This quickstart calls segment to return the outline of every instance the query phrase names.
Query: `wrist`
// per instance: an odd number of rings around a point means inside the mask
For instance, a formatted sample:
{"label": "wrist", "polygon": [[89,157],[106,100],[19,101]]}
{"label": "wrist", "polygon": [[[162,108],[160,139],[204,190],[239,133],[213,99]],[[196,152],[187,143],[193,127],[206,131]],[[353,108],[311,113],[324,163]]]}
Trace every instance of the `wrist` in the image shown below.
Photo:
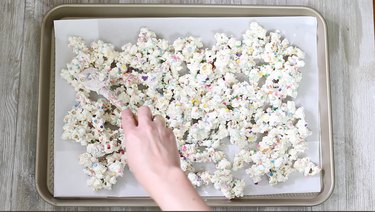
{"label": "wrist", "polygon": [[159,173],[154,176],[149,180],[150,184],[151,185],[147,186],[147,190],[152,198],[156,198],[161,193],[173,193],[173,189],[178,189],[178,186],[182,183],[188,180],[184,172],[178,167],[171,167],[167,169],[162,173]]}
{"label": "wrist", "polygon": [[153,182],[153,186],[149,187],[148,191],[150,195],[160,207],[163,210],[200,210],[198,211],[206,210],[210,210],[194,188],[185,174],[179,167],[175,167],[167,170],[163,175],[158,175],[164,177],[158,179]]}

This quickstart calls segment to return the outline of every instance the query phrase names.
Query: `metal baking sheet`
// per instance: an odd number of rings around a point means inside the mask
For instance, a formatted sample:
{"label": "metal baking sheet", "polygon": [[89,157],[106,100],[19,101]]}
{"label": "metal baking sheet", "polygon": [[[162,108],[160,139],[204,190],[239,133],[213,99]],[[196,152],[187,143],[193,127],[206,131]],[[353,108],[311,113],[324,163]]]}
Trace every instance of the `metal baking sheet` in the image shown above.
{"label": "metal baking sheet", "polygon": [[54,97],[54,61],[53,20],[94,17],[95,18],[134,17],[232,17],[277,16],[312,16],[317,18],[318,24],[317,34],[318,40],[319,97],[320,121],[321,128],[320,135],[320,161],[324,171],[322,175],[322,191],[318,193],[279,194],[275,195],[249,196],[235,200],[229,200],[217,197],[207,198],[208,204],[214,206],[223,205],[227,206],[284,205],[312,205],[321,203],[328,198],[333,188],[333,163],[331,131],[330,106],[328,71],[326,28],[324,20],[316,11],[305,7],[272,7],[250,6],[229,6],[185,5],[181,6],[175,5],[64,5],[55,8],[48,13],[43,21],[42,32],[39,106],[38,123],[38,133],[36,182],[38,191],[45,200],[56,205],[96,205],[111,206],[120,205],[147,206],[156,205],[148,198],[53,198],[53,191],[53,156],[53,139]]}

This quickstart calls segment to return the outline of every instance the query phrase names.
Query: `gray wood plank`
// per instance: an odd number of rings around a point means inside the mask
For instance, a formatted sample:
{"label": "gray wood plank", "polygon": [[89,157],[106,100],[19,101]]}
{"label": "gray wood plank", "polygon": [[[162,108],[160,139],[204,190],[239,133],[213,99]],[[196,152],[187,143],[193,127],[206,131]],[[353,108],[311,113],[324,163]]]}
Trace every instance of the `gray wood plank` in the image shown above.
{"label": "gray wood plank", "polygon": [[[24,49],[22,56],[20,83],[20,91],[18,109],[17,130],[15,148],[15,152],[17,152],[17,158],[25,158],[22,160],[16,160],[14,164],[11,209],[14,210],[55,210],[55,207],[50,205],[40,198],[36,190],[35,185],[35,158],[36,136],[38,89],[39,59],[40,43],[40,34],[42,18],[47,11],[57,5],[50,1],[38,1],[26,0],[24,31],[23,41]],[[77,210],[77,207],[67,207],[63,209]],[[65,3],[60,1],[58,4]]]}
{"label": "gray wood plank", "polygon": [[374,130],[369,129],[369,125],[374,118],[372,111],[374,111],[374,106],[370,106],[369,101],[374,100],[372,94],[374,90],[374,85],[370,85],[374,78],[374,74],[370,67],[374,65],[374,46],[371,10],[368,9],[372,7],[371,1],[343,1],[338,4],[322,4],[325,8],[322,13],[326,18],[328,26],[330,55],[331,83],[333,126],[333,133],[335,146],[336,184],[335,191],[329,200],[323,204],[312,209],[317,210],[357,210],[374,209],[374,191],[375,185],[373,180],[369,176],[374,175],[374,165],[369,158],[370,153],[374,148],[371,144],[375,139]]}
{"label": "gray wood plank", "polygon": [[0,206],[0,210],[9,210],[11,201],[13,174],[11,170],[13,170],[15,157],[15,150],[14,146],[16,131],[17,109],[19,90],[19,82],[22,47],[23,24],[24,14],[24,3],[22,0],[16,1],[7,0],[9,1],[0,1],[0,8],[2,12],[0,22],[0,47],[1,51],[0,64],[0,95],[1,99],[0,104],[0,147],[0,198],[1,202]]}
{"label": "gray wood plank", "polygon": [[[330,75],[331,79],[330,83],[331,85],[332,113],[333,123],[334,151],[336,172],[335,175],[336,180],[334,192],[329,200],[320,206],[313,207],[313,210],[346,210],[347,206],[346,197],[346,188],[345,184],[347,181],[347,171],[344,159],[348,156],[345,151],[345,125],[351,120],[344,120],[345,109],[344,105],[348,103],[344,99],[346,95],[343,95],[345,84],[349,79],[345,74],[345,70],[347,70],[347,63],[343,63],[342,58],[342,42],[339,40],[342,35],[342,24],[344,21],[345,7],[341,4],[330,4],[324,1],[309,1],[308,5],[317,10],[322,14],[326,21],[328,29],[328,35],[330,55]],[[293,1],[294,5],[300,2]]]}
{"label": "gray wood plank", "polygon": [[15,161],[13,172],[12,196],[11,207],[12,210],[45,210],[53,208],[49,204],[45,203],[37,193],[35,186],[35,159],[36,135],[37,115],[39,59],[40,39],[40,26],[43,15],[46,11],[46,5],[36,1],[26,1],[25,9],[24,34],[22,38],[23,46],[20,80],[20,87],[18,103],[17,132],[16,136],[15,149],[17,159]]}

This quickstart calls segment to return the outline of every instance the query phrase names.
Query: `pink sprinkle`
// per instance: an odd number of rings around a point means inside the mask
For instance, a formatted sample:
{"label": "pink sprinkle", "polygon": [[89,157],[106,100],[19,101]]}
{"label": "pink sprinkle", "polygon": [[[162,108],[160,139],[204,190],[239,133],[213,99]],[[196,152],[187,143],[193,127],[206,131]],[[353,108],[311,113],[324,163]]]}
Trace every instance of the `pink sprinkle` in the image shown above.
{"label": "pink sprinkle", "polygon": [[172,55],[172,59],[175,61],[178,61],[180,59],[175,55],[173,57]]}
{"label": "pink sprinkle", "polygon": [[185,146],[183,146],[181,147],[182,151],[186,151],[187,149],[187,147]]}

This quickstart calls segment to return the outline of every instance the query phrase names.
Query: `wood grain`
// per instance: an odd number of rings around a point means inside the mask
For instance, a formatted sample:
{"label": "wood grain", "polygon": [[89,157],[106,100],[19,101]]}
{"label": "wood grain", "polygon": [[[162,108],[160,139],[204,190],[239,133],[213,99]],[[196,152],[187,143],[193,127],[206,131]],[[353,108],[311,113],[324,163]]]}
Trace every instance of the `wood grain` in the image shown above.
{"label": "wood grain", "polygon": [[20,82],[18,105],[17,130],[16,136],[15,149],[17,159],[15,160],[13,172],[13,177],[11,210],[43,210],[51,207],[41,199],[39,196],[35,195],[36,191],[35,185],[35,145],[37,118],[38,84],[39,51],[40,41],[40,26],[43,15],[46,11],[45,4],[40,4],[36,1],[27,1],[24,10],[24,33],[22,37],[21,36],[23,47],[20,76]]}
{"label": "wood grain", "polygon": [[1,1],[0,6],[2,13],[0,21],[0,47],[1,51],[0,64],[0,99],[1,97],[0,106],[0,153],[1,157],[0,164],[0,200],[1,202],[0,209],[10,209],[11,205],[12,184],[14,177],[12,172],[15,162],[15,149],[17,118],[17,108],[18,102],[20,81],[19,81],[21,65],[21,57],[23,49],[23,44],[22,40],[24,29],[23,30],[24,16],[24,2],[20,0],[18,1],[10,1]]}
{"label": "wood grain", "polygon": [[373,5],[373,0],[334,0],[330,1],[320,0],[213,0],[184,0],[180,1],[168,0],[109,0],[105,1],[95,0],[46,1],[40,0],[7,0],[0,2],[0,9],[3,13],[0,19],[0,46],[1,50],[0,65],[0,185],[0,210],[155,210],[159,208],[137,208],[105,207],[101,208],[83,207],[54,207],[44,202],[37,193],[35,187],[35,155],[37,108],[37,89],[38,85],[40,30],[42,18],[47,11],[58,5],[66,3],[172,3],[195,4],[251,4],[274,5],[306,5],[318,10],[326,20],[328,27],[332,105],[334,146],[336,173],[336,181],[334,193],[329,200],[319,206],[309,207],[278,207],[232,208],[218,207],[214,209],[219,211],[230,210],[242,211],[251,210],[299,210],[303,211],[318,210],[375,210],[375,164],[371,158],[375,151],[375,130],[372,129],[375,121],[375,84],[375,68]]}

